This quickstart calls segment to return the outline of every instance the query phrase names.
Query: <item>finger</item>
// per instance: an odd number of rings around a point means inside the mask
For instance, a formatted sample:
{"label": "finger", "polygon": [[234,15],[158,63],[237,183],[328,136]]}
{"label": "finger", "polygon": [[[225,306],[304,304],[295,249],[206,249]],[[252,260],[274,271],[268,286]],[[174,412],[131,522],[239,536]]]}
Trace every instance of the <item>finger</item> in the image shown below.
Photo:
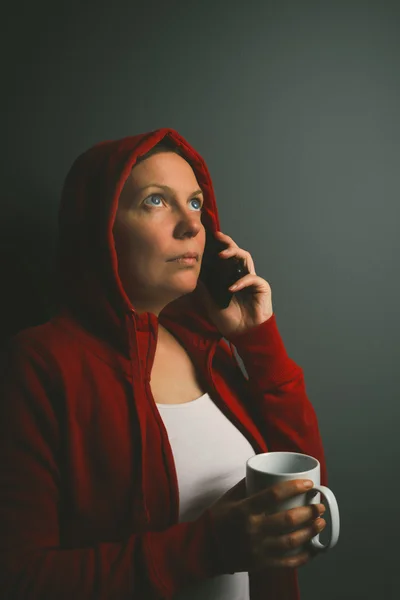
{"label": "finger", "polygon": [[226,501],[230,500],[231,501],[237,501],[241,500],[246,499],[246,477],[242,478],[239,482],[225,492],[217,501],[221,501],[222,497]]}
{"label": "finger", "polygon": [[286,557],[269,557],[267,561],[267,566],[275,568],[298,568],[306,564],[312,558],[307,550],[294,556]]}
{"label": "finger", "polygon": [[326,522],[322,519],[318,519],[309,526],[278,537],[268,537],[265,542],[265,547],[271,550],[275,554],[283,554],[288,551],[293,550],[308,543],[315,536],[322,531],[326,524]]}
{"label": "finger", "polygon": [[228,244],[233,246],[238,247],[238,246],[231,237],[219,231],[217,232],[215,232],[216,238]]}
{"label": "finger", "polygon": [[281,512],[279,509],[279,505],[284,501],[297,495],[305,493],[311,489],[303,484],[308,480],[302,479],[296,479],[278,483],[264,489],[249,497],[247,501],[248,501],[252,511],[261,513],[267,511],[271,514],[275,512]]}
{"label": "finger", "polygon": [[249,253],[244,250],[239,248],[236,246],[231,246],[229,247],[224,249],[219,252],[218,255],[224,258],[228,256],[230,256],[234,255],[241,258],[246,258]]}
{"label": "finger", "polygon": [[284,511],[268,515],[266,517],[264,521],[263,528],[266,532],[274,534],[281,534],[293,531],[307,525],[309,526],[323,513],[325,508],[323,504],[313,504]]}
{"label": "finger", "polygon": [[307,549],[309,556],[310,560],[315,558],[321,554],[321,552],[315,547],[310,543],[309,545],[308,543]]}
{"label": "finger", "polygon": [[[250,273],[247,275],[245,275],[239,279],[228,288],[230,291],[234,293],[242,291],[245,292],[251,292],[251,294],[271,294],[271,287],[267,281],[261,277],[257,275],[253,275]],[[252,287],[252,290],[248,289]]]}
{"label": "finger", "polygon": [[256,291],[265,292],[269,291],[269,288],[267,288],[265,280],[255,274],[250,273],[245,275],[239,279],[227,289],[231,291],[237,292],[243,289],[251,286],[255,287]]}
{"label": "finger", "polygon": [[237,247],[230,247],[219,252],[219,256],[225,259],[233,257],[233,256],[237,258],[242,259],[250,274],[256,274],[255,269],[254,263],[250,253]]}

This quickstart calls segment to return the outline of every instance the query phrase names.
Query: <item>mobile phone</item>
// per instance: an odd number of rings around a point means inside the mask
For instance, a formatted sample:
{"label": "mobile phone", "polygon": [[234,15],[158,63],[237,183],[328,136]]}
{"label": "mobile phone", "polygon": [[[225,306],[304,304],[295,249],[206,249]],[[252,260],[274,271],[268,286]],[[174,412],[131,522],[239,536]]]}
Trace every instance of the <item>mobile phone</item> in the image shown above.
{"label": "mobile phone", "polygon": [[249,272],[242,259],[236,257],[222,258],[217,254],[229,246],[215,237],[214,233],[206,229],[206,239],[199,278],[204,284],[215,303],[221,308],[227,308],[232,298],[233,294],[228,288],[239,279]]}

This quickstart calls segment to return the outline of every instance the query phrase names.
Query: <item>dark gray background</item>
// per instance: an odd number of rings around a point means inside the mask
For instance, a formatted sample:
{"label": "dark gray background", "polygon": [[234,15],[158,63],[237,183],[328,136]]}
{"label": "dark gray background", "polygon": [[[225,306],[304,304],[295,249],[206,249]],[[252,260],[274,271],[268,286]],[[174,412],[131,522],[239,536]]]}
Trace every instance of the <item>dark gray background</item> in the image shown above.
{"label": "dark gray background", "polygon": [[270,282],[278,325],[290,356],[304,369],[309,397],[316,409],[326,450],[330,486],[336,494],[341,512],[341,536],[337,547],[299,570],[303,600],[394,599],[400,596],[396,585],[399,555],[398,469],[399,383],[399,206],[400,6],[397,1],[296,2],[168,2],[15,3],[3,17],[2,50],[3,70],[2,118],[3,126],[1,249],[3,289],[3,334],[46,320],[52,306],[52,277],[59,197],[63,180],[75,157],[94,143],[161,127],[175,127],[205,157],[215,185],[222,230],[253,255],[257,273]]}

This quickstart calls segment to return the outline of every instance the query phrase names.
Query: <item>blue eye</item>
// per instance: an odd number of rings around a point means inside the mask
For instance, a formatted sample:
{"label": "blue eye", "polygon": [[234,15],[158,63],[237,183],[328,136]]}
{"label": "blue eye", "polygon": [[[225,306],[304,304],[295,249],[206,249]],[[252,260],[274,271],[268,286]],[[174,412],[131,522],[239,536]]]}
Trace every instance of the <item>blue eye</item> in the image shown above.
{"label": "blue eye", "polygon": [[145,204],[147,200],[155,197],[156,197],[160,198],[161,196],[154,194],[152,195],[147,198],[146,199],[144,202],[144,204]]}
{"label": "blue eye", "polygon": [[[146,201],[153,198],[163,198],[163,196],[159,194],[151,194],[144,202],[144,203],[147,207]],[[197,198],[193,198],[192,200],[191,198],[191,202],[195,201],[199,203],[199,211],[203,210],[202,209],[202,204],[201,200]],[[156,205],[159,206],[160,206],[160,204]],[[153,206],[155,206],[154,203]]]}

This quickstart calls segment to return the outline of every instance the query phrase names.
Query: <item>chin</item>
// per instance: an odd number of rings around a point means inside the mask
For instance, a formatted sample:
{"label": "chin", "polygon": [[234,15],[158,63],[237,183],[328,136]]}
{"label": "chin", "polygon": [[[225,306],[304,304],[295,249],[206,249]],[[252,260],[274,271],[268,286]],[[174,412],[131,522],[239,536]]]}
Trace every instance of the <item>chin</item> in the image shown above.
{"label": "chin", "polygon": [[176,296],[177,297],[182,296],[188,294],[192,292],[196,289],[198,280],[198,277],[194,278],[192,279],[194,280],[179,283],[174,286],[173,287],[173,291],[175,292]]}

